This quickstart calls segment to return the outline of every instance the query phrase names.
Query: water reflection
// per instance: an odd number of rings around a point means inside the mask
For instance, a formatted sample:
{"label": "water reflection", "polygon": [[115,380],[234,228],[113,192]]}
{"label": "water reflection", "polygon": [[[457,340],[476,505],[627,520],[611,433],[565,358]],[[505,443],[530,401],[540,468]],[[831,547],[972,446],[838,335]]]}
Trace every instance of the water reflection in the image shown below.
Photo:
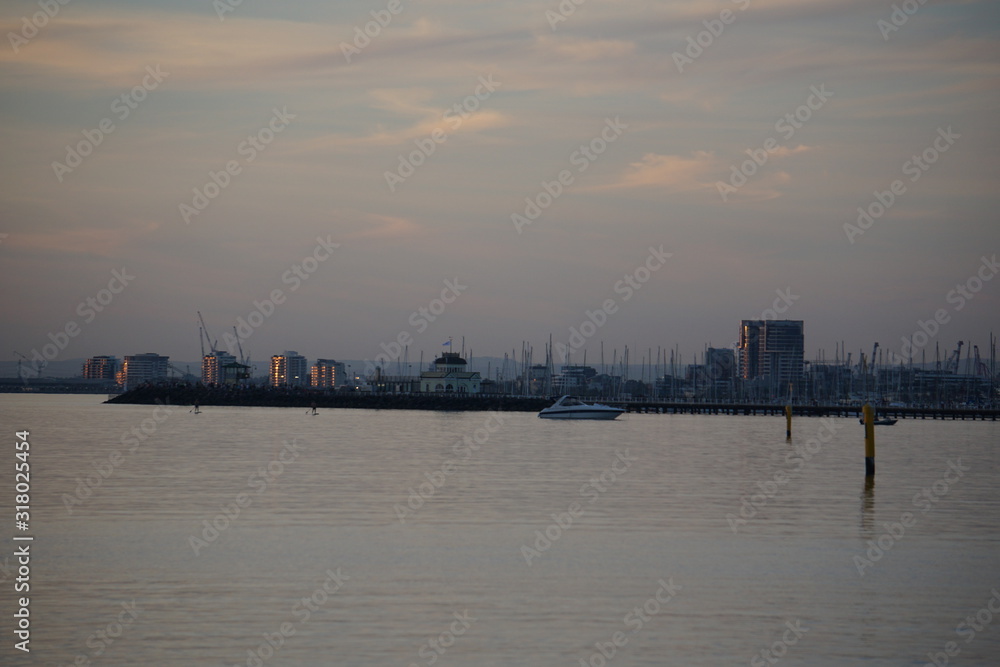
{"label": "water reflection", "polygon": [[[621,630],[626,613],[649,598],[660,577],[683,585],[675,602],[618,651],[621,665],[744,665],[774,629],[797,617],[811,630],[788,658],[807,666],[916,664],[924,637],[935,647],[1000,578],[1000,503],[995,443],[1000,441],[1000,424],[901,423],[881,436],[878,521],[875,515],[874,478],[866,478],[857,496],[860,444],[851,419],[824,427],[831,438],[790,446],[780,439],[780,422],[762,417],[635,414],[620,422],[564,423],[509,412],[488,439],[475,437],[487,415],[402,411],[325,410],[317,420],[301,420],[304,410],[213,408],[196,418],[179,409],[70,515],[62,499],[116,449],[122,433],[149,417],[149,406],[103,406],[75,396],[23,398],[15,411],[0,396],[0,422],[23,424],[38,442],[38,545],[37,614],[49,664],[70,664],[81,654],[94,659],[87,638],[116,618],[121,602],[136,599],[140,618],[99,657],[102,665],[154,664],[163,667],[248,663],[247,653],[295,617],[293,607],[341,566],[348,583],[294,630],[267,665],[327,665],[334,650],[341,665],[412,664],[422,646],[465,610],[481,619],[447,651],[449,664],[535,666],[579,663]],[[965,472],[862,578],[854,561],[904,512],[914,512],[913,493],[941,479],[950,459]],[[253,499],[212,543],[195,556],[189,540],[244,493]],[[993,664],[1000,653],[1000,633],[984,633],[961,652],[968,664]],[[565,525],[543,557],[526,564],[520,546],[558,520]],[[734,533],[728,521],[753,496],[755,514]],[[393,506],[407,506],[413,488],[424,504],[401,522]],[[611,470],[618,450],[637,465]],[[279,456],[286,443],[302,444],[298,457]],[[569,524],[564,515],[575,501],[585,510]],[[822,423],[803,419],[803,435]]]}
{"label": "water reflection", "polygon": [[862,535],[865,539],[873,537],[874,527],[874,492],[875,480],[874,476],[865,476],[863,491],[861,495],[862,502],[861,515],[861,523]]}

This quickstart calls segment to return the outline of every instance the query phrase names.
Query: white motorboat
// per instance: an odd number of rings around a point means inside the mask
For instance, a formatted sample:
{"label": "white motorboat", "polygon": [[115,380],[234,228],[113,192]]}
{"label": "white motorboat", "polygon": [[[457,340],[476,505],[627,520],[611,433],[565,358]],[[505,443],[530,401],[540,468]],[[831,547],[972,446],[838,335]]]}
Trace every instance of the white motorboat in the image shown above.
{"label": "white motorboat", "polygon": [[612,407],[596,403],[586,403],[573,396],[566,395],[561,397],[551,406],[542,410],[538,414],[538,418],[555,419],[580,419],[603,420],[613,420],[626,411],[624,409]]}

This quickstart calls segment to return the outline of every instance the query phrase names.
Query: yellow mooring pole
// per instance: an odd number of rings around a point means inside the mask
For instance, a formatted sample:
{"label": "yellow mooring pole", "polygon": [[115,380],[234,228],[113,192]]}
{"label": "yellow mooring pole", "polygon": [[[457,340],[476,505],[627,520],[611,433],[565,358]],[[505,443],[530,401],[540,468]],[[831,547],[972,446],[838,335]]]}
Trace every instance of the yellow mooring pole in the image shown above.
{"label": "yellow mooring pole", "polygon": [[788,382],[789,402],[785,405],[786,421],[786,440],[790,441],[791,437],[792,412],[793,394],[793,382]]}
{"label": "yellow mooring pole", "polygon": [[863,407],[863,411],[865,431],[865,463],[866,477],[873,477],[875,473],[875,447],[874,424],[874,411],[870,404],[866,403]]}

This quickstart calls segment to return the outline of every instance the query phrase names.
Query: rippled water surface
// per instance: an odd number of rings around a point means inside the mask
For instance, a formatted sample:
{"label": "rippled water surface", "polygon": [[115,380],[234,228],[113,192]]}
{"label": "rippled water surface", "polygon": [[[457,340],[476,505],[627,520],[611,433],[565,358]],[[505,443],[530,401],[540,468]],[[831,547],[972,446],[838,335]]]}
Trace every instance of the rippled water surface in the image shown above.
{"label": "rippled water surface", "polygon": [[[792,665],[922,665],[951,648],[951,664],[1000,664],[1000,622],[987,607],[1000,605],[1000,503],[997,496],[1000,423],[908,421],[877,429],[877,476],[873,487],[864,485],[863,432],[856,419],[796,419],[792,443],[785,442],[783,417],[627,415],[614,422],[539,421],[534,414],[327,410],[314,417],[299,409],[205,408],[203,413],[101,404],[103,397],[1,395],[0,420],[13,443],[15,430],[30,430],[32,475],[31,656],[12,650],[13,571],[5,560],[2,662],[11,664],[192,665],[714,665],[782,663]],[[10,446],[3,493],[13,514],[13,450]]]}

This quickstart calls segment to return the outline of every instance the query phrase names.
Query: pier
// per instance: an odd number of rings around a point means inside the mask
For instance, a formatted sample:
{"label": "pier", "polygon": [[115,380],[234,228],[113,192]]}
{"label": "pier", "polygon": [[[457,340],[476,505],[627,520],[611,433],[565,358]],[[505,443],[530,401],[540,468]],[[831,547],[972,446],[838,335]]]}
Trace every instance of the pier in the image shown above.
{"label": "pier", "polygon": [[[444,411],[483,411],[490,410],[536,412],[552,404],[555,398],[532,396],[515,396],[494,394],[398,393],[362,392],[320,392],[297,389],[247,388],[235,389],[178,384],[145,385],[110,399],[107,403],[153,404],[157,402],[182,405],[263,407],[328,408],[437,410]],[[777,403],[675,402],[648,400],[625,400],[585,398],[583,400],[622,408],[632,414],[692,414],[705,415],[786,416],[785,405]],[[876,407],[877,416],[900,419],[998,421],[1000,409],[993,408],[903,407]],[[791,405],[793,416],[859,418],[863,415],[861,403],[848,405]]]}
{"label": "pier", "polygon": [[[759,404],[644,401],[639,400],[621,401],[607,400],[605,404],[625,409],[628,413],[657,414],[697,414],[785,416],[785,404]],[[875,407],[878,417],[888,417],[897,419],[966,420],[996,421],[1000,415],[1000,409],[992,408],[905,407]],[[862,404],[852,405],[791,405],[793,416],[820,417],[862,417]]]}

